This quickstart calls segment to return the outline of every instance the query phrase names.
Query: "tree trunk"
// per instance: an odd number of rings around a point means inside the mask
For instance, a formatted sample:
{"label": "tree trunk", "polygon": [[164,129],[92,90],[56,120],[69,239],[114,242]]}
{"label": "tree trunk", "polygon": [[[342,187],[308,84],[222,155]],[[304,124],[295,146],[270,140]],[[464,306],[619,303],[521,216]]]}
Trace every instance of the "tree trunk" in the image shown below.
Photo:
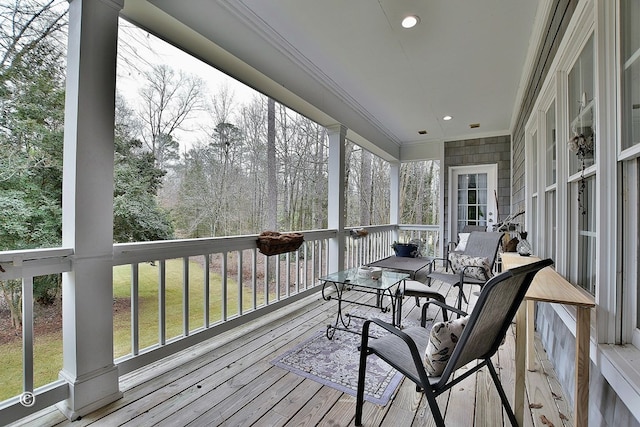
{"label": "tree trunk", "polygon": [[276,231],[278,227],[277,220],[277,203],[278,199],[277,182],[277,175],[275,133],[275,101],[269,97],[268,101],[267,128],[267,191],[268,199],[265,207],[267,211],[266,220],[266,228]]}
{"label": "tree trunk", "polygon": [[366,226],[371,225],[372,197],[373,192],[372,189],[373,184],[372,177],[372,154],[365,150],[362,150],[361,160],[360,187],[360,226]]}

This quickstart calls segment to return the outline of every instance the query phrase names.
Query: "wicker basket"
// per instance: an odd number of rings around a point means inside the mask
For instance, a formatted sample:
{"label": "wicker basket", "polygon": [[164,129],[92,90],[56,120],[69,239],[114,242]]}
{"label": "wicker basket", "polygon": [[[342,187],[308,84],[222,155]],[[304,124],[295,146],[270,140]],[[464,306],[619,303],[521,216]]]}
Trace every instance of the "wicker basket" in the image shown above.
{"label": "wicker basket", "polygon": [[282,233],[271,231],[264,231],[258,237],[257,246],[261,253],[268,256],[280,254],[295,251],[300,247],[304,240],[303,234],[299,233]]}

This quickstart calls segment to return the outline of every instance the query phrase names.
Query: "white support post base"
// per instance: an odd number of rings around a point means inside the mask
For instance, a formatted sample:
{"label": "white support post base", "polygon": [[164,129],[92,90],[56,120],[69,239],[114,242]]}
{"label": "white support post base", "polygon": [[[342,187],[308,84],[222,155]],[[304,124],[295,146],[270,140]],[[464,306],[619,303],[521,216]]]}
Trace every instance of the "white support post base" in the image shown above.
{"label": "white support post base", "polygon": [[75,420],[121,398],[123,394],[118,388],[109,387],[110,384],[118,384],[119,375],[117,366],[113,365],[92,373],[78,378],[68,377],[64,371],[60,371],[59,378],[67,382],[70,392],[70,397],[66,400],[57,404],[57,408],[70,420]]}

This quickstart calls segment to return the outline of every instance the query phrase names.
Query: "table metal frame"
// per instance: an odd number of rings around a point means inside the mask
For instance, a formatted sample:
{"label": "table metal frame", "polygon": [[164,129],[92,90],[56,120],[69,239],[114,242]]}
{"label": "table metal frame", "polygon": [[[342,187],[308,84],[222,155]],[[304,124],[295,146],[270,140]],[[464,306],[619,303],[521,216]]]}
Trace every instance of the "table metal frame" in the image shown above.
{"label": "table metal frame", "polygon": [[[371,279],[363,278],[358,276],[358,268],[341,271],[318,279],[323,282],[322,291],[322,298],[326,301],[330,301],[334,296],[325,292],[326,288],[331,286],[335,289],[335,298],[338,302],[338,307],[335,322],[327,325],[326,335],[328,339],[332,339],[336,330],[340,330],[359,334],[360,332],[350,328],[351,318],[362,318],[362,317],[343,312],[343,303],[347,303],[362,306],[370,307],[379,309],[383,313],[389,312],[389,306],[384,306],[383,301],[385,296],[389,295],[391,308],[392,324],[395,326],[397,292],[393,292],[393,288],[400,285],[406,278],[410,277],[409,274],[383,270],[382,275],[380,279]],[[344,292],[348,290],[353,290],[362,293],[376,294],[376,304],[374,305],[351,299],[345,298]]]}

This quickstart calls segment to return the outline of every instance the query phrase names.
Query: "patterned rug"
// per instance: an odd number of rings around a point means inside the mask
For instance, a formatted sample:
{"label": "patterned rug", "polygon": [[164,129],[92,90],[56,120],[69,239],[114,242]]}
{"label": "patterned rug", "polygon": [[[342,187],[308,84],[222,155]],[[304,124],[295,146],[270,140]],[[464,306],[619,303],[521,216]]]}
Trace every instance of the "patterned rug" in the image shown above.
{"label": "patterned rug", "polygon": [[[360,335],[344,331],[337,330],[330,341],[326,336],[326,329],[318,332],[271,362],[274,365],[338,390],[351,395],[356,396],[358,374]],[[402,379],[402,375],[376,356],[371,354],[367,361],[367,374],[365,378],[365,400],[382,405],[386,405]],[[362,321],[354,318],[350,327],[360,332]]]}

